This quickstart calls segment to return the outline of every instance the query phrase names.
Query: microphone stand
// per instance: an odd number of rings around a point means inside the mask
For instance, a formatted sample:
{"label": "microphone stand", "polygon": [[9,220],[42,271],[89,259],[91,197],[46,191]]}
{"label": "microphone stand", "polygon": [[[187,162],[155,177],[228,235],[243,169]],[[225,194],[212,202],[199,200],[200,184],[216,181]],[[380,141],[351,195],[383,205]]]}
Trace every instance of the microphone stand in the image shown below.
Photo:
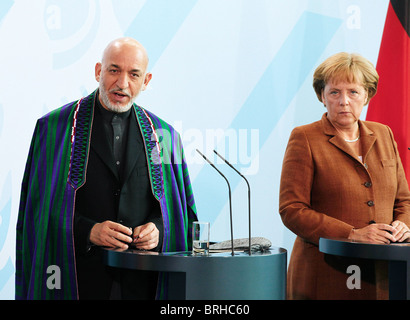
{"label": "microphone stand", "polygon": [[228,185],[229,196],[230,214],[230,219],[231,237],[231,252],[232,256],[234,256],[233,235],[233,227],[232,210],[231,191],[230,185],[227,178],[216,168],[216,166],[207,159],[204,154],[203,154],[197,149],[195,150],[214,168],[226,181]]}
{"label": "microphone stand", "polygon": [[249,255],[251,255],[251,195],[250,186],[248,180],[231,164],[215,150],[213,150],[216,155],[218,156],[229,166],[244,179],[247,185],[248,189],[248,210],[249,228]]}

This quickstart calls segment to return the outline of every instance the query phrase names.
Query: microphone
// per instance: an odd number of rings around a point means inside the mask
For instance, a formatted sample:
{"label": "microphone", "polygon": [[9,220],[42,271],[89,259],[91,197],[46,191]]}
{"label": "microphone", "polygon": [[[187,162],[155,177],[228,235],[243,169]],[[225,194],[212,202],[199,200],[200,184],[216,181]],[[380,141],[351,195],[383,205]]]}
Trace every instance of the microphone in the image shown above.
{"label": "microphone", "polygon": [[226,181],[228,185],[229,196],[230,214],[230,219],[231,237],[231,252],[232,256],[234,256],[233,233],[233,228],[232,209],[231,190],[231,188],[228,180],[216,167],[216,166],[207,159],[204,154],[203,154],[197,149],[195,150],[214,168]]}
{"label": "microphone", "polygon": [[238,174],[244,179],[247,185],[248,189],[248,211],[249,229],[249,255],[251,255],[251,196],[250,185],[247,179],[231,164],[224,158],[215,150],[213,150],[216,155],[218,156],[229,166]]}

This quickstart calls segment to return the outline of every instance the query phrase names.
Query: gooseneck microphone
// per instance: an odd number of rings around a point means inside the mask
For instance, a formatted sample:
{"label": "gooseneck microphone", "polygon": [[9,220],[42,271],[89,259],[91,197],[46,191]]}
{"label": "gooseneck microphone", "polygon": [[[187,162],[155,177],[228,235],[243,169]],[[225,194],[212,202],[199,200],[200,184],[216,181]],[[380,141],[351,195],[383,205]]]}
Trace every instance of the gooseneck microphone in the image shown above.
{"label": "gooseneck microphone", "polygon": [[230,163],[215,150],[213,150],[216,155],[218,156],[229,166],[238,174],[244,179],[247,185],[248,189],[248,210],[249,228],[249,255],[251,255],[251,196],[250,185],[247,179]]}
{"label": "gooseneck microphone", "polygon": [[208,160],[205,155],[201,153],[198,149],[195,150],[214,168],[226,181],[228,185],[229,197],[230,215],[230,219],[231,237],[231,253],[233,257],[234,255],[233,234],[233,228],[232,209],[231,190],[231,188],[228,179],[217,169],[215,165]]}

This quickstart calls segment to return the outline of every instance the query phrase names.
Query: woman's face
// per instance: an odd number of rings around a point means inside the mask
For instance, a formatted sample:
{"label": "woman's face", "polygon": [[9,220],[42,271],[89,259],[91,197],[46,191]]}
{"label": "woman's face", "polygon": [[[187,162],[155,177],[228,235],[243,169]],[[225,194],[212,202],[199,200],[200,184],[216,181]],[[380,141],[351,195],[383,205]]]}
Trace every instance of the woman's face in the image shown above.
{"label": "woman's face", "polygon": [[367,96],[368,98],[367,90],[360,84],[341,81],[337,82],[329,81],[326,85],[322,92],[322,101],[327,108],[329,120],[335,125],[342,129],[347,129],[356,124],[359,119],[364,106],[367,102]]}

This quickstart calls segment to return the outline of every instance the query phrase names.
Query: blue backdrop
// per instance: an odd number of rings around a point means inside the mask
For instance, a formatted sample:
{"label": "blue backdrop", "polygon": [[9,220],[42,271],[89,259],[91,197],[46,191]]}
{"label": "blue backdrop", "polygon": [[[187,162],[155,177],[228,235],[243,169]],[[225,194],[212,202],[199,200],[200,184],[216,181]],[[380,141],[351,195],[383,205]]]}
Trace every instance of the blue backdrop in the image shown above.
{"label": "blue backdrop", "polygon": [[278,213],[278,194],[282,160],[290,131],[293,127],[318,120],[325,110],[317,100],[311,85],[314,68],[328,56],[340,51],[358,52],[376,64],[388,4],[386,0],[118,0],[1,0],[0,5],[0,60],[1,66],[0,89],[0,149],[2,153],[0,171],[0,299],[14,299],[15,230],[22,177],[30,141],[36,119],[49,111],[89,93],[98,86],[94,78],[94,66],[108,42],[120,36],[131,36],[140,41],[148,50],[153,78],[148,89],[136,101],[172,124],[181,133],[193,184],[200,220],[211,221],[211,241],[229,240],[229,206],[226,182],[195,152],[197,148],[210,157],[230,180],[233,192],[234,238],[248,237],[247,186],[236,174],[213,155],[211,150],[216,149],[247,176],[252,188],[252,235],[269,238],[275,246],[283,247],[291,253],[294,235],[283,226]]}

